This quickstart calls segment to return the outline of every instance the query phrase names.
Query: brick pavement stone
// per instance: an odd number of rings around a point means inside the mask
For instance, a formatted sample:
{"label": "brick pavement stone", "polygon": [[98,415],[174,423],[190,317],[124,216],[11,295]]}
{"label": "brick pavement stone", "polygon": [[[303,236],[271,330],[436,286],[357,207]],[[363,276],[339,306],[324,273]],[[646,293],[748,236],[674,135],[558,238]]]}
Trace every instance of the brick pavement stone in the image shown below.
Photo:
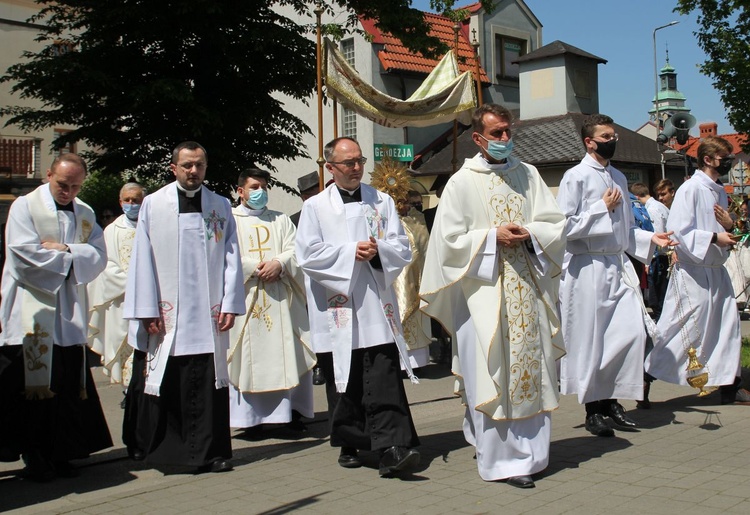
{"label": "brick pavement stone", "polygon": [[[13,478],[21,463],[0,464],[0,509],[15,513],[191,513],[264,513],[291,510],[324,514],[377,513],[531,513],[608,513],[709,514],[723,512],[744,513],[750,501],[750,478],[747,473],[750,442],[747,431],[750,407],[718,405],[711,397],[698,399],[690,389],[657,382],[653,391],[653,410],[634,410],[634,402],[624,401],[625,408],[645,426],[639,433],[616,432],[616,438],[595,438],[583,430],[583,409],[573,397],[562,397],[561,408],[553,414],[553,442],[549,469],[537,477],[537,489],[521,491],[500,483],[488,483],[479,479],[472,449],[464,442],[460,427],[464,408],[451,395],[453,379],[445,371],[435,370],[417,386],[406,385],[422,442],[423,465],[412,480],[380,479],[375,468],[347,470],[336,465],[338,450],[330,447],[326,438],[324,389],[315,388],[318,418],[301,439],[274,428],[260,443],[234,438],[236,469],[231,473],[196,475],[177,470],[162,471],[125,460],[119,433],[121,418],[118,389],[102,383],[98,387],[117,447],[82,462],[82,477],[41,486]],[[377,455],[366,458],[370,467],[377,467]]]}

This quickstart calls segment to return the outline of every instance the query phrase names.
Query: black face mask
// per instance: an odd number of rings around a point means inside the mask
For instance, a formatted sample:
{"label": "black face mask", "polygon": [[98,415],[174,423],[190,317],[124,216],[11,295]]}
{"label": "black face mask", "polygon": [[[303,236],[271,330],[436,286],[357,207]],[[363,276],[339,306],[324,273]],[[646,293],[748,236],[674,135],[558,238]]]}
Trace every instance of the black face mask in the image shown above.
{"label": "black face mask", "polygon": [[592,140],[597,145],[597,149],[594,152],[596,153],[604,159],[609,160],[613,157],[616,149],[617,141],[615,138],[607,142],[603,142]]}
{"label": "black face mask", "polygon": [[732,167],[734,159],[733,157],[725,157],[720,159],[720,164],[716,168],[717,172],[721,175],[725,175],[725,174],[729,173]]}
{"label": "black face mask", "polygon": [[421,212],[423,211],[423,204],[421,203],[415,203],[411,205],[418,211]]}

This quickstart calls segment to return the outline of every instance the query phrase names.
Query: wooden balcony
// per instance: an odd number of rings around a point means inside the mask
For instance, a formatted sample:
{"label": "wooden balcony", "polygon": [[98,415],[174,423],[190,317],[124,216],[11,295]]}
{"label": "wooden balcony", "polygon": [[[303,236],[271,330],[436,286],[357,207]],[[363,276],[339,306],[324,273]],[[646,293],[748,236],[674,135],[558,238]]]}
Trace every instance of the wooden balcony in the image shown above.
{"label": "wooden balcony", "polygon": [[38,138],[18,137],[0,137],[0,178],[9,179],[29,179],[40,176],[40,149],[42,140]]}

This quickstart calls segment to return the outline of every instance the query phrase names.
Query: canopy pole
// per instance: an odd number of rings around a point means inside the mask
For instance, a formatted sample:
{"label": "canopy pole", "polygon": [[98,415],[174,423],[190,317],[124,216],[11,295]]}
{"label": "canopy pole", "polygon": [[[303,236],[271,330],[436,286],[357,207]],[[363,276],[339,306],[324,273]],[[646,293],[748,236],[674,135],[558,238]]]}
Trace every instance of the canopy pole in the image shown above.
{"label": "canopy pole", "polygon": [[318,1],[314,10],[317,19],[316,28],[316,46],[317,90],[318,124],[318,151],[319,155],[317,160],[319,177],[319,188],[322,192],[324,188],[324,166],[325,160],[323,154],[323,150],[324,146],[323,141],[323,110],[322,87],[322,44],[321,35],[322,31],[321,20],[322,14],[324,10],[322,2]]}
{"label": "canopy pole", "polygon": [[[457,145],[458,127],[458,123],[457,119],[454,119],[453,126],[452,156],[451,165],[452,163],[452,173],[456,173],[458,159],[457,158]],[[456,59],[458,59],[458,37],[460,26],[457,21],[453,26],[454,36],[454,51],[456,54]]]}
{"label": "canopy pole", "polygon": [[478,105],[479,106],[483,105],[483,100],[482,85],[480,71],[480,63],[479,48],[480,44],[476,37],[476,29],[472,29],[472,36],[473,38],[472,45],[474,49],[475,64],[475,68],[474,72],[476,85]]}

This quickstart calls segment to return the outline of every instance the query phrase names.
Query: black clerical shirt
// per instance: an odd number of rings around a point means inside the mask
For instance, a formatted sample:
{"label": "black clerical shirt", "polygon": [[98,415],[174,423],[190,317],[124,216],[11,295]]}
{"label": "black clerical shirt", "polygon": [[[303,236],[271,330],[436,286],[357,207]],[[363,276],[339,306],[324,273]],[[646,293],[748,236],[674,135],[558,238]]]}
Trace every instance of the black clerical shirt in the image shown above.
{"label": "black clerical shirt", "polygon": [[201,196],[202,188],[197,190],[192,197],[188,197],[188,193],[177,187],[179,209],[179,213],[201,213],[202,211]]}
{"label": "black clerical shirt", "polygon": [[[361,186],[353,192],[351,194],[346,190],[339,188],[338,189],[344,204],[355,202],[362,202],[361,191]],[[378,270],[382,270],[382,264],[378,252],[369,262],[373,268]]]}

